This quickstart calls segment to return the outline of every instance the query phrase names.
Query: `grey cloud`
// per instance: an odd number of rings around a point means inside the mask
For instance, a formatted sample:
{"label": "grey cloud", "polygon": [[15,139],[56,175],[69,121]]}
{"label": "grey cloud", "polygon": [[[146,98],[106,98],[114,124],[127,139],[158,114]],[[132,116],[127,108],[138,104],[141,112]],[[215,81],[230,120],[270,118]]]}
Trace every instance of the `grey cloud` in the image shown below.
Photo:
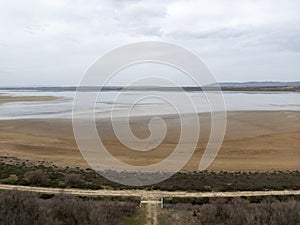
{"label": "grey cloud", "polygon": [[120,27],[123,32],[129,32],[129,34],[133,35],[156,36],[161,36],[162,32],[162,28],[160,23],[164,18],[167,14],[166,9],[164,5],[156,4],[150,4],[146,2],[145,4],[141,4],[141,2],[130,4],[122,8],[117,9],[113,15],[114,18],[117,22],[117,26]]}
{"label": "grey cloud", "polygon": [[273,26],[241,26],[230,28],[229,27],[195,32],[197,31],[177,31],[165,35],[175,38],[187,39],[196,40],[204,40],[208,41],[213,40],[224,41],[224,44],[227,39],[235,39],[235,45],[245,48],[255,48],[262,47],[266,49],[273,50],[286,50],[296,52],[300,52],[300,29],[294,26],[290,27],[288,26],[284,27],[271,25]]}
{"label": "grey cloud", "polygon": [[[299,75],[300,49],[300,32],[298,27],[300,22],[299,1],[287,1],[259,0],[254,3],[250,0],[242,1],[228,0],[228,4],[218,1],[185,1],[173,0],[163,1],[155,0],[151,1],[141,0],[93,0],[89,1],[79,0],[52,0],[17,2],[13,1],[0,1],[0,58],[1,64],[12,71],[9,79],[5,77],[4,71],[0,71],[1,84],[7,84],[13,80],[25,83],[63,80],[67,83],[76,83],[91,63],[103,54],[114,48],[132,42],[150,40],[157,40],[168,41],[190,49],[200,56],[207,59],[207,63],[217,71],[217,77],[221,80],[228,80],[235,79],[242,74],[245,79],[260,79],[261,74],[278,80],[281,74],[285,74],[284,78],[289,79]],[[288,72],[278,65],[288,64]],[[26,76],[23,68],[27,69]]]}
{"label": "grey cloud", "polygon": [[125,6],[129,4],[135,4],[140,2],[143,0],[111,0],[110,3],[115,6]]}
{"label": "grey cloud", "polygon": [[144,26],[146,27],[140,26],[136,26],[138,27],[133,27],[129,28],[130,32],[133,34],[139,35],[150,36],[160,37],[163,33],[163,32],[160,27]]}
{"label": "grey cloud", "polygon": [[188,31],[182,30],[184,31],[178,31],[167,34],[167,35],[175,37],[183,38],[196,39],[219,39],[238,38],[245,37],[249,36],[252,32],[252,31],[251,27],[247,26],[242,26],[240,27],[231,28],[229,27],[222,27],[217,29],[198,31]]}
{"label": "grey cloud", "polygon": [[33,25],[27,25],[24,27],[24,31],[27,33],[34,35],[42,32],[45,32],[47,28],[47,25],[43,25],[35,24]]}
{"label": "grey cloud", "polygon": [[278,49],[279,50],[285,50],[295,52],[300,52],[300,29],[296,27],[289,27],[291,28],[285,27],[286,28],[279,27],[281,28],[274,29],[268,32],[267,33],[261,40],[260,44],[267,44],[272,45]]}
{"label": "grey cloud", "polygon": [[125,12],[123,12],[123,15],[125,15],[129,18],[136,19],[134,20],[138,20],[142,19],[143,21],[155,18],[161,18],[165,16],[166,16],[166,10],[164,7],[152,6],[144,7],[146,6],[138,6],[134,7],[130,7],[125,9]]}
{"label": "grey cloud", "polygon": [[270,50],[277,51],[283,51],[300,52],[300,29],[293,27],[285,26],[287,27],[277,26],[269,26],[267,27],[263,27],[255,28],[247,37],[240,40],[242,47],[254,48],[263,47]]}
{"label": "grey cloud", "polygon": [[1,43],[0,41],[0,48],[6,48],[10,46],[4,43]]}

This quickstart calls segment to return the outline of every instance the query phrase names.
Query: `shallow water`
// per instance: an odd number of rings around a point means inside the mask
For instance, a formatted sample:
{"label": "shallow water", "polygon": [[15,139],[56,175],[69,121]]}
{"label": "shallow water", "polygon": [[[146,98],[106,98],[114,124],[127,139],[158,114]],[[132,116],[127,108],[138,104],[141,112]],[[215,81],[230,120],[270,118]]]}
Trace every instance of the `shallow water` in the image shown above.
{"label": "shallow water", "polygon": [[[191,107],[184,107],[187,103],[185,96],[191,101],[197,112],[210,112],[210,106],[205,96],[202,92],[150,91],[125,91],[121,93],[116,91],[110,91],[108,92],[102,92],[99,96],[96,102],[95,107],[96,116],[103,118],[111,116],[111,110],[114,109],[115,115],[120,116],[129,116],[147,115],[176,114],[176,105],[184,109],[184,113],[190,113]],[[1,91],[1,93],[17,96],[58,96],[63,97],[59,100],[40,102],[21,102],[5,103],[0,106],[0,119],[52,118],[72,118],[73,100],[76,92],[48,92],[26,91]],[[290,92],[224,92],[223,95],[226,108],[228,111],[239,110],[300,110],[300,93]],[[83,101],[80,106],[80,111],[75,112],[84,115],[93,109],[91,102],[87,101]],[[218,96],[216,93],[210,93],[211,100]],[[223,108],[215,105],[217,110]]]}

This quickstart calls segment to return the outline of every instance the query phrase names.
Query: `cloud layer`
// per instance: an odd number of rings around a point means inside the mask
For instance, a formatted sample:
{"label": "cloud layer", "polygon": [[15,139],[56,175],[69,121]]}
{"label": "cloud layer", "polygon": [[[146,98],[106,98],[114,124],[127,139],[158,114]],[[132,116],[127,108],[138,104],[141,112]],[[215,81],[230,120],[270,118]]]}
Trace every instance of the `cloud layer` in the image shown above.
{"label": "cloud layer", "polygon": [[289,1],[269,0],[239,1],[235,0],[221,1],[182,1],[176,0],[160,1],[156,0],[150,1],[127,0],[123,1],[114,0],[110,1],[98,0],[85,1],[81,0],[62,0],[24,1],[9,0],[0,2],[0,86],[31,85],[76,85],[90,65],[103,54],[116,47],[136,41],[156,40],[165,41],[180,45],[196,53],[212,68],[217,80],[222,81],[277,80],[299,80],[300,76],[300,13],[300,1],[294,0]]}

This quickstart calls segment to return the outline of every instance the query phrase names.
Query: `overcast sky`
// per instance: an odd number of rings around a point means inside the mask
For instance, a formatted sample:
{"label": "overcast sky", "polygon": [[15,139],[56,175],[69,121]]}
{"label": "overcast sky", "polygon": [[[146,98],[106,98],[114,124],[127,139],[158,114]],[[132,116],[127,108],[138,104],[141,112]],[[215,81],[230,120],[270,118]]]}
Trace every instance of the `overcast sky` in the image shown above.
{"label": "overcast sky", "polygon": [[144,1],[132,0],[88,0],[43,0],[39,1],[27,0],[1,0],[0,8],[0,86],[45,85],[77,85],[86,71],[101,55],[119,46],[138,41],[156,40],[174,43],[190,50],[198,55],[210,67],[218,81],[240,81],[265,80],[288,81],[300,80],[300,0],[244,0],[209,1],[151,0]]}

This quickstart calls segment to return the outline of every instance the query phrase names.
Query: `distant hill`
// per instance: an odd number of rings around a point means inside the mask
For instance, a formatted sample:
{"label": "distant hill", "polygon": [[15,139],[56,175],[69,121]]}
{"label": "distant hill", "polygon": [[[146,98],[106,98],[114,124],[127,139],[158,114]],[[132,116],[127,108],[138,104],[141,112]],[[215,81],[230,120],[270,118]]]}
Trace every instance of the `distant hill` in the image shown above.
{"label": "distant hill", "polygon": [[274,87],[291,86],[300,86],[300,81],[292,82],[279,82],[269,81],[259,82],[253,81],[251,82],[225,82],[219,83],[220,86],[225,87]]}

